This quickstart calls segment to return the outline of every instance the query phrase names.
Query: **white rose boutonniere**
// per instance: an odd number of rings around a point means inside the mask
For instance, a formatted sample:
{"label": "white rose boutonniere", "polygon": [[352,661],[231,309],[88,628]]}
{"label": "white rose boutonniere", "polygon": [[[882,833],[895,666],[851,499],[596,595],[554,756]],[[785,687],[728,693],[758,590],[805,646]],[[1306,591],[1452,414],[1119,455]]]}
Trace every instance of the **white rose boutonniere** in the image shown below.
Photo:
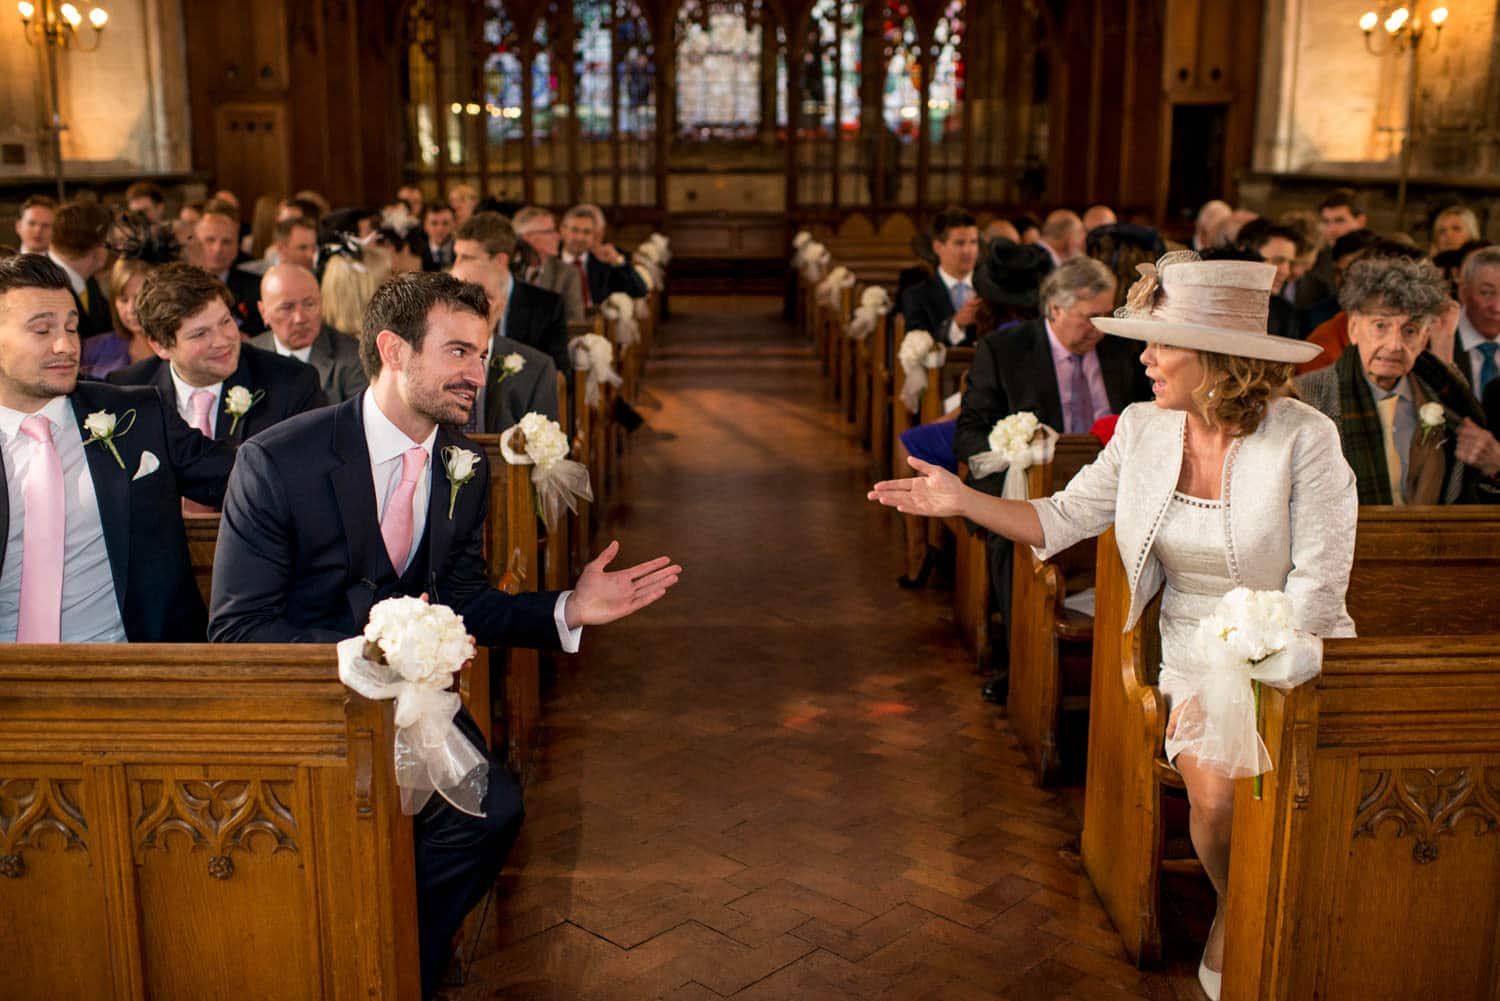
{"label": "white rose boutonniere", "polygon": [[225,392],[225,412],[232,417],[230,432],[231,436],[236,432],[239,421],[257,404],[263,399],[265,394],[263,390],[258,390],[253,393],[243,386],[231,386]]}
{"label": "white rose boutonniere", "polygon": [[84,430],[89,431],[90,437],[82,443],[86,446],[95,442],[101,442],[113,457],[122,470],[126,467],[112,439],[128,433],[132,428],[136,418],[136,411],[132,409],[125,413],[123,428],[113,412],[101,411],[90,413],[84,420]]}
{"label": "white rose boutonniere", "polygon": [[1446,411],[1440,402],[1428,402],[1419,409],[1418,416],[1421,433],[1421,443],[1425,445],[1433,434],[1440,432],[1446,427]]}
{"label": "white rose boutonniere", "polygon": [[442,454],[450,484],[450,496],[448,514],[451,520],[459,490],[473,479],[476,474],[479,463],[479,455],[473,451],[450,445],[444,448]]}
{"label": "white rose boutonniere", "polygon": [[525,368],[525,359],[520,353],[510,353],[503,358],[501,364],[501,372],[497,379],[497,384],[502,383],[509,377],[520,373]]}

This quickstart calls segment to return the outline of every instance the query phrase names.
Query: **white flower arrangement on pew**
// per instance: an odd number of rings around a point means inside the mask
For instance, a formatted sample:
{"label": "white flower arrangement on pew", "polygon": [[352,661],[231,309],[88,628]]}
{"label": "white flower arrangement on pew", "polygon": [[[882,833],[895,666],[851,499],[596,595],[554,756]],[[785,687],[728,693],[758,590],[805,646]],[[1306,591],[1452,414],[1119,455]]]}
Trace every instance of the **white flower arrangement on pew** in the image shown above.
{"label": "white flower arrangement on pew", "polygon": [[636,312],[636,301],[625,292],[616,292],[609,295],[600,306],[601,313],[614,324],[615,340],[621,349],[626,349],[638,343],[640,339],[639,327]]}
{"label": "white flower arrangement on pew", "polygon": [[827,272],[831,258],[830,251],[821,243],[814,241],[802,248],[802,256],[800,267],[801,272],[805,280],[810,284],[815,285],[821,281]]}
{"label": "white flower arrangement on pew", "polygon": [[462,704],[459,695],[452,690],[453,675],[474,657],[475,647],[461,617],[450,608],[411,597],[392,597],[375,604],[363,633],[337,643],[340,680],[357,693],[372,700],[395,699],[394,761],[403,814],[416,815],[435,792],[464,813],[483,817],[482,805],[487,787],[488,760],[452,723]]}
{"label": "white flower arrangement on pew", "polygon": [[1024,500],[1030,495],[1027,471],[1031,466],[1053,461],[1059,432],[1041,423],[1035,412],[1021,411],[998,420],[988,437],[989,450],[969,457],[968,464],[972,477],[981,478],[1002,472],[1006,473],[1002,494],[1006,498]]}
{"label": "white flower arrangement on pew", "polygon": [[817,301],[829,309],[837,309],[844,289],[852,287],[856,282],[854,274],[846,267],[841,265],[833,268],[817,285],[816,292]]}
{"label": "white flower arrangement on pew", "polygon": [[1274,768],[1259,732],[1260,686],[1266,684],[1287,691],[1317,676],[1322,670],[1322,640],[1296,628],[1290,599],[1284,592],[1236,588],[1225,595],[1211,614],[1200,622],[1193,644],[1205,668],[1197,689],[1183,702],[1198,701],[1197,712],[1180,714],[1176,737],[1195,740],[1198,760],[1230,778],[1255,777],[1255,797],[1261,796],[1261,774]]}
{"label": "white flower arrangement on pew", "polygon": [[915,415],[920,411],[921,398],[927,387],[926,370],[931,369],[940,369],[946,361],[946,348],[936,342],[929,332],[924,330],[911,330],[906,333],[898,351],[898,361],[904,373],[904,382],[899,395],[907,409]]}
{"label": "white flower arrangement on pew", "polygon": [[614,346],[603,336],[591,333],[573,338],[569,343],[574,370],[588,372],[585,390],[585,402],[590,407],[598,406],[603,385],[619,386],[623,380],[613,366],[615,355]]}
{"label": "white flower arrangement on pew", "polygon": [[653,231],[643,243],[642,247],[648,246],[653,247],[657,255],[655,259],[663,269],[669,263],[672,257],[670,249],[670,238],[659,231]]}
{"label": "white flower arrangement on pew", "polygon": [[[529,412],[513,427],[500,434],[499,444],[502,456],[512,465],[533,465],[531,478],[541,516],[549,529],[559,524],[562,508],[565,504],[569,511],[576,512],[578,499],[593,500],[588,468],[569,458],[569,441],[558,423],[536,412]],[[584,335],[595,337],[608,348],[608,342],[597,335]]]}
{"label": "white flower arrangement on pew", "polygon": [[880,318],[888,314],[892,303],[889,294],[882,286],[868,286],[862,292],[847,331],[848,336],[857,341],[864,341],[873,331]]}

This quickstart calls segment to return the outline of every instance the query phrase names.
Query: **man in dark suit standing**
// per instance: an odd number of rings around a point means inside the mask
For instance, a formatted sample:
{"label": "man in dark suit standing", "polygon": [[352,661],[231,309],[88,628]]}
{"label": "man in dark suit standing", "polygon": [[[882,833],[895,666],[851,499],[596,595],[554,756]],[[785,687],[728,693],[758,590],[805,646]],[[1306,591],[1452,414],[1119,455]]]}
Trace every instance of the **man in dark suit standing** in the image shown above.
{"label": "man in dark suit standing", "polygon": [[77,329],[81,339],[113,329],[113,323],[108,298],[95,277],[107,265],[109,254],[106,243],[112,218],[108,210],[94,202],[74,201],[65,204],[58,209],[54,220],[48,257],[63,270],[68,279],[78,312]]}
{"label": "man in dark suit standing", "polygon": [[76,308],[65,272],[41,255],[23,255],[0,262],[0,475],[0,523],[6,527],[0,546],[0,640],[28,642],[203,642],[208,618],[195,582],[179,509],[182,493],[208,505],[220,502],[234,458],[230,446],[208,442],[185,425],[155,391],[77,381],[80,350]]}
{"label": "man in dark suit standing", "polygon": [[456,230],[454,241],[455,262],[471,262],[496,273],[497,283],[504,286],[505,302],[497,328],[498,334],[534,348],[548,356],[559,371],[571,371],[572,367],[567,346],[568,336],[563,304],[560,296],[544,289],[515,280],[511,273],[510,263],[516,251],[517,237],[508,219],[498,213],[485,211],[476,213]]}
{"label": "man in dark suit standing", "polygon": [[951,207],[941,212],[933,221],[931,247],[939,262],[935,273],[905,289],[900,298],[899,306],[907,331],[926,330],[938,344],[952,346],[972,346],[980,333],[976,322],[981,299],[974,293],[973,274],[979,255],[978,227],[975,218],[963,209]]}
{"label": "man in dark suit standing", "polygon": [[[988,436],[998,421],[1019,411],[1033,411],[1041,422],[1064,434],[1087,434],[1100,417],[1118,413],[1133,402],[1150,398],[1150,386],[1138,361],[1139,345],[1103,334],[1090,322],[1093,317],[1112,314],[1117,280],[1103,264],[1085,256],[1064,262],[1043,280],[1040,292],[1041,317],[992,333],[980,340],[968,377],[955,434],[955,454],[961,462],[989,449]],[[993,609],[1009,618],[1012,543],[991,534],[988,551]],[[1009,673],[1003,668],[986,689],[986,698],[1004,703]],[[976,488],[998,497],[1003,489],[1003,473],[972,481]]]}
{"label": "man in dark suit standing", "polygon": [[244,344],[231,316],[232,298],[225,287],[202,269],[178,263],[160,267],[148,276],[136,298],[136,313],[157,357],[119,369],[107,377],[115,385],[153,385],[186,422],[210,439],[239,443],[297,413],[327,405],[317,371],[310,365]]}
{"label": "man in dark suit standing", "polygon": [[629,261],[616,247],[595,238],[598,228],[592,210],[586,206],[575,206],[565,214],[562,225],[562,263],[579,273],[586,309],[598,306],[611,294],[622,292],[633,298],[644,298],[648,291],[644,282]]}
{"label": "man in dark suit standing", "polygon": [[269,330],[251,340],[251,346],[311,365],[317,371],[323,392],[329,403],[339,403],[356,395],[368,385],[355,340],[322,323],[322,305],[319,285],[311,270],[294,264],[280,264],[269,269],[263,277],[258,307]]}
{"label": "man in dark suit standing", "polygon": [[252,336],[265,330],[257,304],[259,296],[260,276],[237,268],[240,229],[237,208],[226,201],[215,199],[205,204],[203,211],[194,228],[195,243],[201,256],[201,267],[227,288],[232,298],[230,313],[237,328],[247,336]]}
{"label": "man in dark suit standing", "polygon": [[[210,632],[214,641],[333,643],[361,632],[373,604],[388,597],[426,595],[460,613],[479,644],[577,650],[583,626],[604,624],[644,608],[664,595],[681,573],[663,557],[620,572],[605,570],[619,548],[614,542],[585,569],[572,592],[509,595],[487,586],[482,542],[490,479],[484,452],[452,429],[467,423],[479,383],[487,378],[488,302],[481,288],[445,273],[394,276],[377,291],[366,314],[360,346],[371,388],[354,400],[293,419],[243,446],[229,487],[216,559]],[[520,794],[504,769],[492,760],[483,818],[468,817],[434,796],[415,821],[419,932],[424,997],[436,991],[462,918],[485,895],[501,868],[521,822]],[[445,456],[455,447],[478,453],[473,478],[450,484]],[[462,710],[455,721],[478,748],[485,740]]]}

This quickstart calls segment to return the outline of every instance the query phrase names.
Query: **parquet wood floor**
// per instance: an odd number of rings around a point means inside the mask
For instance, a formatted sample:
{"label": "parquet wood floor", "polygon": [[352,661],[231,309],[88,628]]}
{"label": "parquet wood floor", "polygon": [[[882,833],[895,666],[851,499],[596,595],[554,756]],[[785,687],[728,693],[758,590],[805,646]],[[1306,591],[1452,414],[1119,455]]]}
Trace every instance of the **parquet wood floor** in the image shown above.
{"label": "parquet wood floor", "polygon": [[781,322],[777,299],[680,298],[647,374],[649,430],[634,437],[611,527],[631,561],[666,552],[686,566],[683,582],[667,601],[626,622],[587,632],[581,655],[563,666],[544,711],[545,737],[526,793],[528,818],[476,948],[479,956],[457,998],[551,1001],[946,999],[957,1001],[1199,999],[1194,957],[1181,956],[1167,972],[1142,973],[1129,964],[1075,856],[1079,822],[1068,796],[1034,788],[1000,711],[982,702],[941,592],[900,592],[897,522],[863,499],[868,459],[848,438],[825,396],[809,349]]}

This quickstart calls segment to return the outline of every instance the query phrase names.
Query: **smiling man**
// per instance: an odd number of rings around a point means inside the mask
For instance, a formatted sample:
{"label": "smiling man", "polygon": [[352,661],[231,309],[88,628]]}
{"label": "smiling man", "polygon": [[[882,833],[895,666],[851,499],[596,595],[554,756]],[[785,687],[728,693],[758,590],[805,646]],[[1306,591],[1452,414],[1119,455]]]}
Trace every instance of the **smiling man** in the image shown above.
{"label": "smiling man", "polygon": [[978,328],[978,310],[982,301],[973,288],[973,274],[979,255],[979,233],[976,220],[965,210],[951,207],[938,214],[933,223],[931,247],[938,261],[937,273],[904,290],[898,304],[908,331],[925,330],[939,343],[957,346],[971,346],[984,332]]}
{"label": "smiling man", "polygon": [[[585,568],[573,591],[509,595],[488,586],[482,545],[491,476],[482,449],[451,429],[467,422],[486,368],[491,332],[488,301],[482,288],[442,272],[394,276],[376,291],[365,317],[359,348],[371,387],[352,401],[293,419],[242,447],[226,500],[215,564],[211,636],[221,642],[333,643],[361,632],[375,603],[388,597],[425,595],[456,610],[480,645],[577,650],[584,626],[605,624],[638,611],[662,597],[681,573],[665,556],[616,573],[605,569],[619,550],[615,542]],[[498,761],[491,760],[483,818],[470,817],[435,796],[415,821],[419,934],[424,998],[436,991],[462,918],[489,891],[520,826],[520,792]],[[477,453],[477,470],[451,490],[446,458],[456,448]],[[454,720],[476,748],[485,749],[485,739],[465,711]]]}
{"label": "smiling man", "polygon": [[76,307],[65,272],[42,255],[22,255],[0,262],[0,456],[3,460],[0,519],[5,531],[0,552],[0,642],[203,642],[207,615],[195,582],[179,511],[182,493],[205,504],[219,503],[233,462],[231,447],[209,442],[190,430],[154,391],[78,381],[79,344]]}
{"label": "smiling man", "polygon": [[157,268],[145,280],[135,302],[136,312],[156,357],[117,370],[107,377],[114,384],[155,386],[165,400],[173,402],[182,418],[208,438],[241,442],[289,417],[327,404],[317,372],[312,366],[243,343],[230,311],[235,303],[228,289],[200,268],[178,263]]}
{"label": "smiling man", "polygon": [[1433,323],[1448,307],[1447,285],[1440,272],[1426,260],[1384,258],[1358,260],[1344,276],[1338,299],[1349,317],[1350,344],[1334,365],[1299,377],[1297,387],[1304,400],[1327,415],[1339,426],[1344,456],[1355,472],[1361,505],[1419,505],[1500,502],[1500,444],[1486,428],[1479,402],[1458,373],[1426,351]]}

